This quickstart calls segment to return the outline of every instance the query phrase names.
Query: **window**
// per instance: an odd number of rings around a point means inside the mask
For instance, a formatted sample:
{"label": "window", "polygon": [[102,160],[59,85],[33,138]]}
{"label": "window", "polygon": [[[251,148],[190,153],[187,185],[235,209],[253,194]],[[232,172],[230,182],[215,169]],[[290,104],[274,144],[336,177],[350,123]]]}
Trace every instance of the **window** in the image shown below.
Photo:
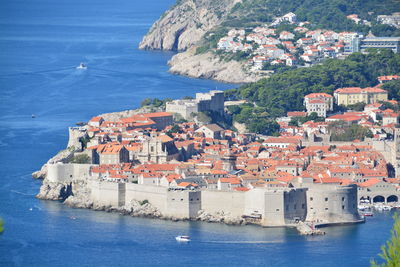
{"label": "window", "polygon": [[325,210],[328,210],[328,208],[325,208]]}
{"label": "window", "polygon": [[295,211],[297,207],[297,206],[295,203],[294,208]]}
{"label": "window", "polygon": [[183,199],[180,200],[183,201]]}
{"label": "window", "polygon": [[289,209],[289,205],[286,205],[286,211],[290,210]]}
{"label": "window", "polygon": [[313,201],[313,197],[310,197],[310,201]]}
{"label": "window", "polygon": [[150,152],[154,152],[154,147],[152,145],[150,150],[152,151]]}
{"label": "window", "polygon": [[342,204],[342,210],[346,209],[345,208],[344,204],[343,206]]}
{"label": "window", "polygon": [[276,209],[276,211],[279,211],[279,209]]}
{"label": "window", "polygon": [[325,198],[326,203],[328,200],[328,198]]}
{"label": "window", "polygon": [[197,201],[199,201],[199,198],[197,198]]}
{"label": "window", "polygon": [[305,204],[302,204],[302,209],[305,209]]}
{"label": "window", "polygon": [[346,200],[345,199],[345,197],[342,197],[342,201]]}

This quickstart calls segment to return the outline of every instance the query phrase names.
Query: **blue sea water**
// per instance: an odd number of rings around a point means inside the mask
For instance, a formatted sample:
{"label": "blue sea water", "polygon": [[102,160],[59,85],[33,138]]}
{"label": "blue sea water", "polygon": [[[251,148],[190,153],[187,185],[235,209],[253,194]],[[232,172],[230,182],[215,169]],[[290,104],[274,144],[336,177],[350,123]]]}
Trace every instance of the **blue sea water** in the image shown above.
{"label": "blue sea water", "polygon": [[[299,236],[293,229],[230,226],[195,222],[175,222],[138,218],[94,211],[69,208],[57,202],[36,200],[35,196],[42,182],[32,179],[30,174],[37,169],[58,151],[65,147],[67,140],[67,127],[79,121],[86,121],[96,114],[134,108],[146,97],[177,98],[212,89],[229,89],[234,85],[177,76],[168,73],[166,63],[173,53],[137,50],[138,44],[153,22],[169,7],[173,4],[174,0],[141,1],[137,0],[58,0],[1,0],[0,6],[0,215],[6,222],[6,231],[0,237],[0,266],[166,266],[187,265],[242,266],[246,264],[269,266],[367,266],[370,259],[378,254],[380,247],[390,235],[392,223],[391,214],[379,214],[360,225],[326,228],[326,236],[310,237]],[[180,234],[189,234],[194,241],[188,244],[178,244],[173,238]],[[82,61],[90,67],[85,71],[74,69]],[[71,220],[71,215],[78,219]]]}

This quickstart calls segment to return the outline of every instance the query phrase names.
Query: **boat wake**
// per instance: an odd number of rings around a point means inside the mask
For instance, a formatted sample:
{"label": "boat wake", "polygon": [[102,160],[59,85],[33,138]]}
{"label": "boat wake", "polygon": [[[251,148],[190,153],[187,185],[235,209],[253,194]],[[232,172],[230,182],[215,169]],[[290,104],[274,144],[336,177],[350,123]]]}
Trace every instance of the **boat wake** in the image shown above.
{"label": "boat wake", "polygon": [[269,244],[282,243],[285,241],[280,240],[277,240],[273,241],[205,241],[201,243],[213,243],[230,244]]}
{"label": "boat wake", "polygon": [[19,191],[13,190],[11,190],[11,192],[22,195],[27,196],[34,196],[37,194],[32,194],[24,193]]}

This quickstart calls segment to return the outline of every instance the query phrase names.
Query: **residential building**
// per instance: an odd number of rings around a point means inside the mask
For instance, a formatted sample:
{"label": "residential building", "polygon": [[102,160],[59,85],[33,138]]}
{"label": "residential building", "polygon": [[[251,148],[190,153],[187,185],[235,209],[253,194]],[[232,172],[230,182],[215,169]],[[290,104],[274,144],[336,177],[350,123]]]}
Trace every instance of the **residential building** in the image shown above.
{"label": "residential building", "polygon": [[400,51],[400,37],[369,37],[362,40],[361,41],[360,49],[362,52],[369,48],[383,48],[390,49],[395,53],[399,53]]}
{"label": "residential building", "polygon": [[309,115],[314,112],[315,112],[321,117],[326,117],[326,115],[329,111],[333,111],[333,98],[331,95],[324,93],[311,93],[313,94],[309,94],[304,97],[304,104],[306,108],[307,112],[308,116]]}
{"label": "residential building", "polygon": [[334,91],[335,100],[338,105],[342,105],[346,106],[358,103],[364,103],[369,104],[376,103],[380,101],[388,101],[388,91],[375,87],[366,88],[354,87],[349,87],[347,88],[340,88]]}

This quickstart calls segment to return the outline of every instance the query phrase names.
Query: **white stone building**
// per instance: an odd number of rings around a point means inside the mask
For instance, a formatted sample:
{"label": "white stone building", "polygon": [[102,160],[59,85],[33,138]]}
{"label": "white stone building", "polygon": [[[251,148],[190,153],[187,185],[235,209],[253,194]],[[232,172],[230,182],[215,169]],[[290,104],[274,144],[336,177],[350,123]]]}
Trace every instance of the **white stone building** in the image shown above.
{"label": "white stone building", "polygon": [[309,115],[314,112],[315,112],[321,117],[326,117],[327,112],[329,111],[333,111],[333,98],[331,95],[324,93],[313,93],[305,96],[304,100],[304,104],[306,108],[307,112],[308,116]]}

